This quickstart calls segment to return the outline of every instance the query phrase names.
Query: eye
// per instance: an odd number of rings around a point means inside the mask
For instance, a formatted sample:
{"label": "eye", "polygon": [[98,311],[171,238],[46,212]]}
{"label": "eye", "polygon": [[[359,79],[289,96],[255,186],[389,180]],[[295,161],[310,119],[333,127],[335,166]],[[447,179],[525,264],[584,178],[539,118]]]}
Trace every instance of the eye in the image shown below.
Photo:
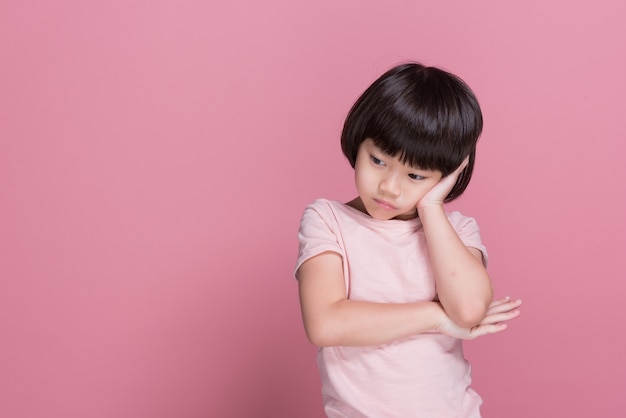
{"label": "eye", "polygon": [[381,166],[383,166],[385,165],[383,161],[376,157],[372,155],[370,155],[370,158],[373,164]]}
{"label": "eye", "polygon": [[421,176],[417,174],[412,173],[408,175],[410,176],[409,177],[414,180],[421,180],[425,178],[426,177]]}

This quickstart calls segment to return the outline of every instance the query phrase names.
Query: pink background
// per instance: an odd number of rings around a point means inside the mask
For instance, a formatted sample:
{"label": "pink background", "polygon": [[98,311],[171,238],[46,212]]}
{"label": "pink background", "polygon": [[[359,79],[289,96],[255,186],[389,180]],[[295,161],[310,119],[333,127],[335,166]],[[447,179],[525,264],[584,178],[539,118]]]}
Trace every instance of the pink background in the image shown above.
{"label": "pink background", "polygon": [[0,416],[8,418],[322,417],[315,352],[303,333],[292,270],[297,250],[296,232],[303,207],[317,196],[345,200],[353,197],[352,171],[340,153],[338,139],[342,121],[352,102],[372,80],[392,65],[410,58],[456,72],[472,86],[482,103],[486,124],[473,183],[454,207],[478,218],[491,256],[490,270],[499,296],[510,295],[525,300],[523,315],[505,333],[466,344],[485,417],[622,417],[626,412],[623,400],[626,379],[624,310],[626,283],[623,266],[626,230],[623,212],[626,73],[625,1],[444,1],[208,2],[180,0],[86,2],[87,1],[0,1]]}

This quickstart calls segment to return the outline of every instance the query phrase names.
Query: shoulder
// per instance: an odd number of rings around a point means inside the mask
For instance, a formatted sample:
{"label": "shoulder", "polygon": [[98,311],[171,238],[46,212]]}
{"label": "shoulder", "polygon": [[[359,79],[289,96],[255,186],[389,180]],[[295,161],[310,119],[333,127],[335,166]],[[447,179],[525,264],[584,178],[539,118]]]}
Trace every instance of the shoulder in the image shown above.
{"label": "shoulder", "polygon": [[316,199],[306,206],[302,214],[300,222],[300,232],[308,231],[312,228],[315,228],[323,226],[327,229],[333,229],[332,225],[336,222],[332,221],[335,219],[335,202],[327,199]]}
{"label": "shoulder", "polygon": [[469,228],[478,230],[478,225],[476,219],[472,217],[465,215],[458,211],[454,211],[446,214],[450,223],[457,231],[463,229]]}
{"label": "shoulder", "polygon": [[309,259],[324,252],[333,252],[338,254],[343,257],[344,253],[340,238],[342,234],[336,214],[337,208],[341,203],[332,201],[325,199],[318,199],[307,205],[302,216],[298,233],[299,248],[299,252],[295,270],[296,273],[300,266]]}
{"label": "shoulder", "polygon": [[339,207],[344,204],[337,201],[327,199],[323,198],[319,198],[314,200],[306,206],[305,210],[310,209],[322,211],[335,211],[337,207]]}
{"label": "shoulder", "polygon": [[473,217],[466,216],[459,212],[451,212],[447,214],[451,224],[465,245],[471,247],[478,249],[483,255],[483,262],[485,266],[487,265],[488,255],[487,250],[481,239],[480,232],[477,222]]}
{"label": "shoulder", "polygon": [[300,223],[300,233],[301,237],[307,237],[331,234],[338,237],[354,231],[360,224],[362,215],[356,210],[341,202],[327,199],[317,199],[306,206],[302,215]]}
{"label": "shoulder", "polygon": [[301,222],[306,222],[315,219],[322,219],[327,222],[333,219],[340,217],[345,213],[344,204],[340,202],[321,198],[313,201],[305,207]]}

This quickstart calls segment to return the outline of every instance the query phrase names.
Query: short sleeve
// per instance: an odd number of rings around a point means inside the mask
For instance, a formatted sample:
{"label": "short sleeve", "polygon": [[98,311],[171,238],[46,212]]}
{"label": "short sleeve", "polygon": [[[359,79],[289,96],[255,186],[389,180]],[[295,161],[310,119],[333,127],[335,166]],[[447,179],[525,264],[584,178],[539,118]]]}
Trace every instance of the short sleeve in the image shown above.
{"label": "short sleeve", "polygon": [[486,248],[482,242],[478,225],[475,219],[471,217],[467,217],[458,212],[451,212],[448,216],[450,222],[462,241],[466,246],[478,249],[483,254],[483,264],[487,267],[488,255]]}
{"label": "short sleeve", "polygon": [[327,201],[318,200],[306,207],[302,216],[298,233],[299,249],[294,274],[297,278],[297,271],[302,264],[309,259],[324,252],[335,252],[344,257],[344,252],[339,243],[337,233],[338,229],[336,220],[330,207]]}

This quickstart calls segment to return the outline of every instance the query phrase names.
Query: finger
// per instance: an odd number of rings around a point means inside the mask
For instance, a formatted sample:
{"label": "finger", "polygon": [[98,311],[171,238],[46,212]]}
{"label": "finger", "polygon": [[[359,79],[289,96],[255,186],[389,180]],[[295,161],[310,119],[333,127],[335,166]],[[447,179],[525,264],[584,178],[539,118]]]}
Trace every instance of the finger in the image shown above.
{"label": "finger", "polygon": [[487,311],[487,315],[494,313],[504,312],[512,310],[517,308],[521,306],[522,301],[518,299],[510,302],[510,300],[500,301],[496,304],[494,301]]}
{"label": "finger", "polygon": [[497,300],[492,301],[492,302],[489,307],[494,307],[508,302],[512,299],[508,296],[505,297]]}
{"label": "finger", "polygon": [[469,162],[469,154],[463,161],[457,170],[459,171],[459,172],[463,170],[468,166]]}
{"label": "finger", "polygon": [[467,166],[469,162],[469,156],[467,156],[463,161],[453,172],[449,174],[441,180],[448,179],[448,180],[452,179],[456,180],[461,173]]}
{"label": "finger", "polygon": [[458,177],[463,170],[468,166],[469,162],[469,156],[467,156],[463,161],[455,170],[452,174],[452,176],[457,177]]}
{"label": "finger", "polygon": [[512,309],[505,309],[494,311],[488,311],[483,320],[491,318],[496,316],[514,314],[512,313],[518,312],[514,315],[518,315],[520,314],[520,310],[515,307],[510,308]]}
{"label": "finger", "polygon": [[492,324],[488,325],[480,325],[474,328],[470,332],[470,339],[474,339],[478,337],[503,331],[508,328],[506,324]]}
{"label": "finger", "polygon": [[515,311],[510,311],[501,313],[493,314],[486,316],[480,324],[481,325],[495,324],[509,321],[517,317],[522,313],[518,310],[513,310]]}

